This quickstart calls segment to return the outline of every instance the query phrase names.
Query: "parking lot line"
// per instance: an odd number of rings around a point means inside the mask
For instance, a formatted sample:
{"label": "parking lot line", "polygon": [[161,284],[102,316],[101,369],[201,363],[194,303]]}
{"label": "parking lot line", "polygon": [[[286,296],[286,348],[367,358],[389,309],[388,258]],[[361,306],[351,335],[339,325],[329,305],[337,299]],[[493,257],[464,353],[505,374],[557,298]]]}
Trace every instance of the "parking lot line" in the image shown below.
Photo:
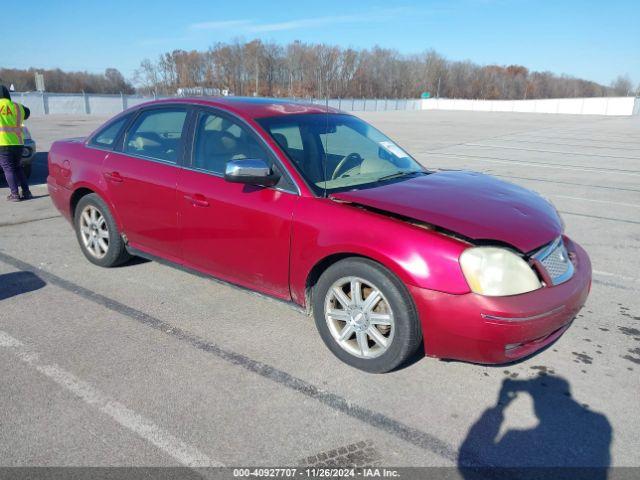
{"label": "parking lot line", "polygon": [[617,191],[640,192],[640,189],[637,189],[622,187],[607,185],[598,185],[554,180],[508,175],[497,173],[492,173],[492,175],[496,177],[512,179],[519,180],[524,180],[536,182],[556,184],[559,185],[567,185],[593,188],[610,190]]}
{"label": "parking lot line", "polygon": [[[325,390],[287,372],[239,353],[223,348],[196,335],[139,310],[131,307],[27,263],[0,251],[0,261],[23,271],[34,273],[49,283],[161,332],[234,365],[259,375],[278,384],[319,402],[330,408],[424,450],[429,451],[453,463],[457,462],[457,449],[435,436],[393,419],[383,414],[358,405],[339,395]],[[484,466],[478,460],[476,466]]]}
{"label": "parking lot line", "polygon": [[445,155],[450,158],[467,159],[471,158],[479,161],[513,165],[521,165],[555,169],[580,171],[589,172],[594,172],[627,176],[640,176],[640,171],[619,169],[588,167],[573,165],[561,165],[544,162],[523,161],[503,159],[492,157],[457,153],[453,153],[437,151],[424,151],[419,153],[430,155]]}
{"label": "parking lot line", "polygon": [[640,282],[640,279],[639,279],[632,277],[604,271],[597,270],[593,270],[593,274],[603,276],[610,277],[614,277],[623,280],[633,282]]}
{"label": "parking lot line", "polygon": [[579,213],[566,211],[562,210],[557,210],[562,214],[577,216],[581,217],[590,218],[601,220],[605,220],[615,222],[634,224],[640,225],[640,221],[628,220],[616,218],[608,217],[593,215]]}
{"label": "parking lot line", "polygon": [[[512,139],[505,137],[501,138],[506,141],[517,143],[528,143],[550,145],[555,145],[567,147],[586,148],[602,149],[611,150],[640,150],[640,147],[631,147],[621,146],[619,147],[607,145],[588,145],[576,143],[564,143],[549,141],[543,138],[543,141],[537,140],[528,140]],[[470,145],[467,143],[463,143],[463,145]]]}
{"label": "parking lot line", "polygon": [[476,143],[465,143],[464,146],[470,146],[486,148],[506,149],[524,151],[547,153],[552,153],[566,155],[587,156],[596,157],[636,160],[640,160],[640,157],[634,156],[633,157],[616,155],[600,154],[594,154],[592,153],[586,154],[582,152],[569,152],[557,150],[551,150],[531,148],[520,147],[500,145],[491,145]]}
{"label": "parking lot line", "polygon": [[602,200],[590,199],[582,197],[571,196],[559,194],[547,194],[547,196],[575,200],[590,202],[607,204],[623,206],[627,207],[640,208],[640,204],[634,204],[622,202],[618,202],[606,200]]}
{"label": "parking lot line", "polygon": [[144,417],[67,371],[57,365],[41,361],[39,354],[31,349],[21,341],[0,330],[0,347],[8,350],[16,357],[84,402],[110,417],[123,427],[130,430],[172,457],[182,465],[193,468],[202,467],[220,467],[224,464],[210,458],[195,447],[186,443]]}

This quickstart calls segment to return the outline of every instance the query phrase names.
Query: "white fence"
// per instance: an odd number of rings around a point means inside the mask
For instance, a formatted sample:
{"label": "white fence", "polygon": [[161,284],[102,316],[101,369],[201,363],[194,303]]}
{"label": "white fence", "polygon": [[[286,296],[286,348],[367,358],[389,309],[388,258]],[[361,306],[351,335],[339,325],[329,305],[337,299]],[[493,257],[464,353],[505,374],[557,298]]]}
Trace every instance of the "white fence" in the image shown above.
{"label": "white fence", "polygon": [[[134,95],[67,94],[66,94],[28,92],[30,93],[12,93],[12,99],[27,106],[31,111],[33,115],[62,114],[91,115],[101,115],[106,116],[115,114],[135,105],[158,98],[170,98],[168,97],[146,97]],[[328,99],[329,106],[346,111],[374,111],[397,110],[418,110],[422,108],[422,101],[415,99]],[[322,99],[296,99],[324,105],[328,100]]]}
{"label": "white fence", "polygon": [[[640,115],[640,98],[628,97],[594,97],[592,98],[573,98],[526,100],[478,100],[456,99],[357,99],[353,98],[328,100],[329,106],[345,111],[433,110],[491,111],[504,112],[603,115]],[[136,105],[155,98],[135,95],[65,94],[28,92],[30,93],[12,93],[12,98],[28,107],[34,115],[60,114],[93,115],[110,116]],[[328,101],[324,99],[305,99],[314,103],[323,105]]]}
{"label": "white fence", "polygon": [[345,99],[311,99],[310,101],[315,104],[322,105],[328,104],[329,107],[336,108],[343,111],[377,111],[400,110],[422,110],[422,100],[414,99],[363,99],[347,98]]}
{"label": "white fence", "polygon": [[46,93],[31,92],[27,93],[12,93],[12,99],[28,107],[33,115],[62,114],[73,114],[80,115],[84,114],[108,116],[113,115],[133,106],[153,99],[153,97],[146,97],[135,95],[68,94]]}
{"label": "white fence", "polygon": [[638,115],[640,107],[640,98],[628,97],[594,97],[592,98],[569,98],[526,100],[478,100],[456,99],[428,99],[422,100],[422,110],[452,110],[475,111],[510,112],[593,115],[623,116]]}

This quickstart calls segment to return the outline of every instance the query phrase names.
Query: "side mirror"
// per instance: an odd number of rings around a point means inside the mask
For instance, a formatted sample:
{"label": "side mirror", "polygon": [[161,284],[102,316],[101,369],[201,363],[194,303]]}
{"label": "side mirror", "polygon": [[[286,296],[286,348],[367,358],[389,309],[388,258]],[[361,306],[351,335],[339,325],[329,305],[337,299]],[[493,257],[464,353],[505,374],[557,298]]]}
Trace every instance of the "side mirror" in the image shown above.
{"label": "side mirror", "polygon": [[272,173],[270,168],[264,160],[258,159],[240,159],[228,161],[226,165],[224,178],[227,182],[249,184],[263,186],[267,187],[276,185],[281,177],[276,173]]}

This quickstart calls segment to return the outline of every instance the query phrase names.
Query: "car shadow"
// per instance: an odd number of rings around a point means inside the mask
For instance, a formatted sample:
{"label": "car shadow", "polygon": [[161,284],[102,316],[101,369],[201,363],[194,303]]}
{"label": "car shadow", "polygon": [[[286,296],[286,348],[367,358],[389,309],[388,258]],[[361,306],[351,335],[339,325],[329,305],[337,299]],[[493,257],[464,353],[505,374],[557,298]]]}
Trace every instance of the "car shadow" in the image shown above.
{"label": "car shadow", "polygon": [[30,199],[32,200],[48,197],[50,196],[47,194],[44,195],[32,195],[34,196]]}
{"label": "car shadow", "polygon": [[396,372],[408,368],[417,363],[426,357],[426,355],[423,342],[421,342],[420,345],[405,361],[391,371]]}
{"label": "car shadow", "polygon": [[32,272],[20,271],[22,272],[13,272],[4,274],[0,274],[0,301],[25,293],[40,289],[46,286],[46,282]]}
{"label": "car shadow", "polygon": [[[460,448],[458,462],[459,471],[465,480],[485,478],[567,478],[606,479],[611,460],[610,449],[612,437],[612,428],[606,416],[589,409],[588,405],[579,403],[572,396],[569,382],[560,376],[541,375],[529,380],[504,379],[495,405],[485,411],[470,429]],[[502,434],[506,408],[521,394],[527,394],[531,397],[538,424],[530,429],[508,429]]]}
{"label": "car shadow", "polygon": [[36,152],[32,161],[31,168],[31,175],[29,179],[30,185],[46,184],[48,173],[48,152]]}
{"label": "car shadow", "polygon": [[132,256],[131,258],[122,264],[112,267],[117,269],[120,268],[133,267],[139,265],[146,264],[152,262],[149,259],[138,256]]}

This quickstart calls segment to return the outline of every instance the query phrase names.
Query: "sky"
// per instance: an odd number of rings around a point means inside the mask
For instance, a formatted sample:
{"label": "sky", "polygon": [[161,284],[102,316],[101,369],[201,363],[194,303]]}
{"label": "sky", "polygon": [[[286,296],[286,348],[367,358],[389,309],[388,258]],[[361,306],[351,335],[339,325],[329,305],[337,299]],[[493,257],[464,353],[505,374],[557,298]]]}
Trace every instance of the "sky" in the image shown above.
{"label": "sky", "polygon": [[[144,58],[156,59],[159,54],[176,49],[206,50],[212,44],[237,38],[249,41],[255,38],[284,44],[296,40],[361,48],[377,45],[409,54],[433,49],[451,60],[469,60],[481,64],[520,64],[530,69],[580,77],[607,85],[618,75],[628,75],[636,86],[640,81],[640,0],[579,1],[569,0],[408,0],[402,1],[324,0],[320,1],[290,0],[214,0],[173,1],[162,0],[114,1],[73,0],[37,1],[21,0],[19,9],[10,9],[8,18],[3,18],[4,32],[0,46],[0,68],[56,68],[100,72],[109,67],[116,67],[129,79]],[[28,18],[21,18],[17,12],[29,12]],[[11,34],[12,25],[19,30]]]}

